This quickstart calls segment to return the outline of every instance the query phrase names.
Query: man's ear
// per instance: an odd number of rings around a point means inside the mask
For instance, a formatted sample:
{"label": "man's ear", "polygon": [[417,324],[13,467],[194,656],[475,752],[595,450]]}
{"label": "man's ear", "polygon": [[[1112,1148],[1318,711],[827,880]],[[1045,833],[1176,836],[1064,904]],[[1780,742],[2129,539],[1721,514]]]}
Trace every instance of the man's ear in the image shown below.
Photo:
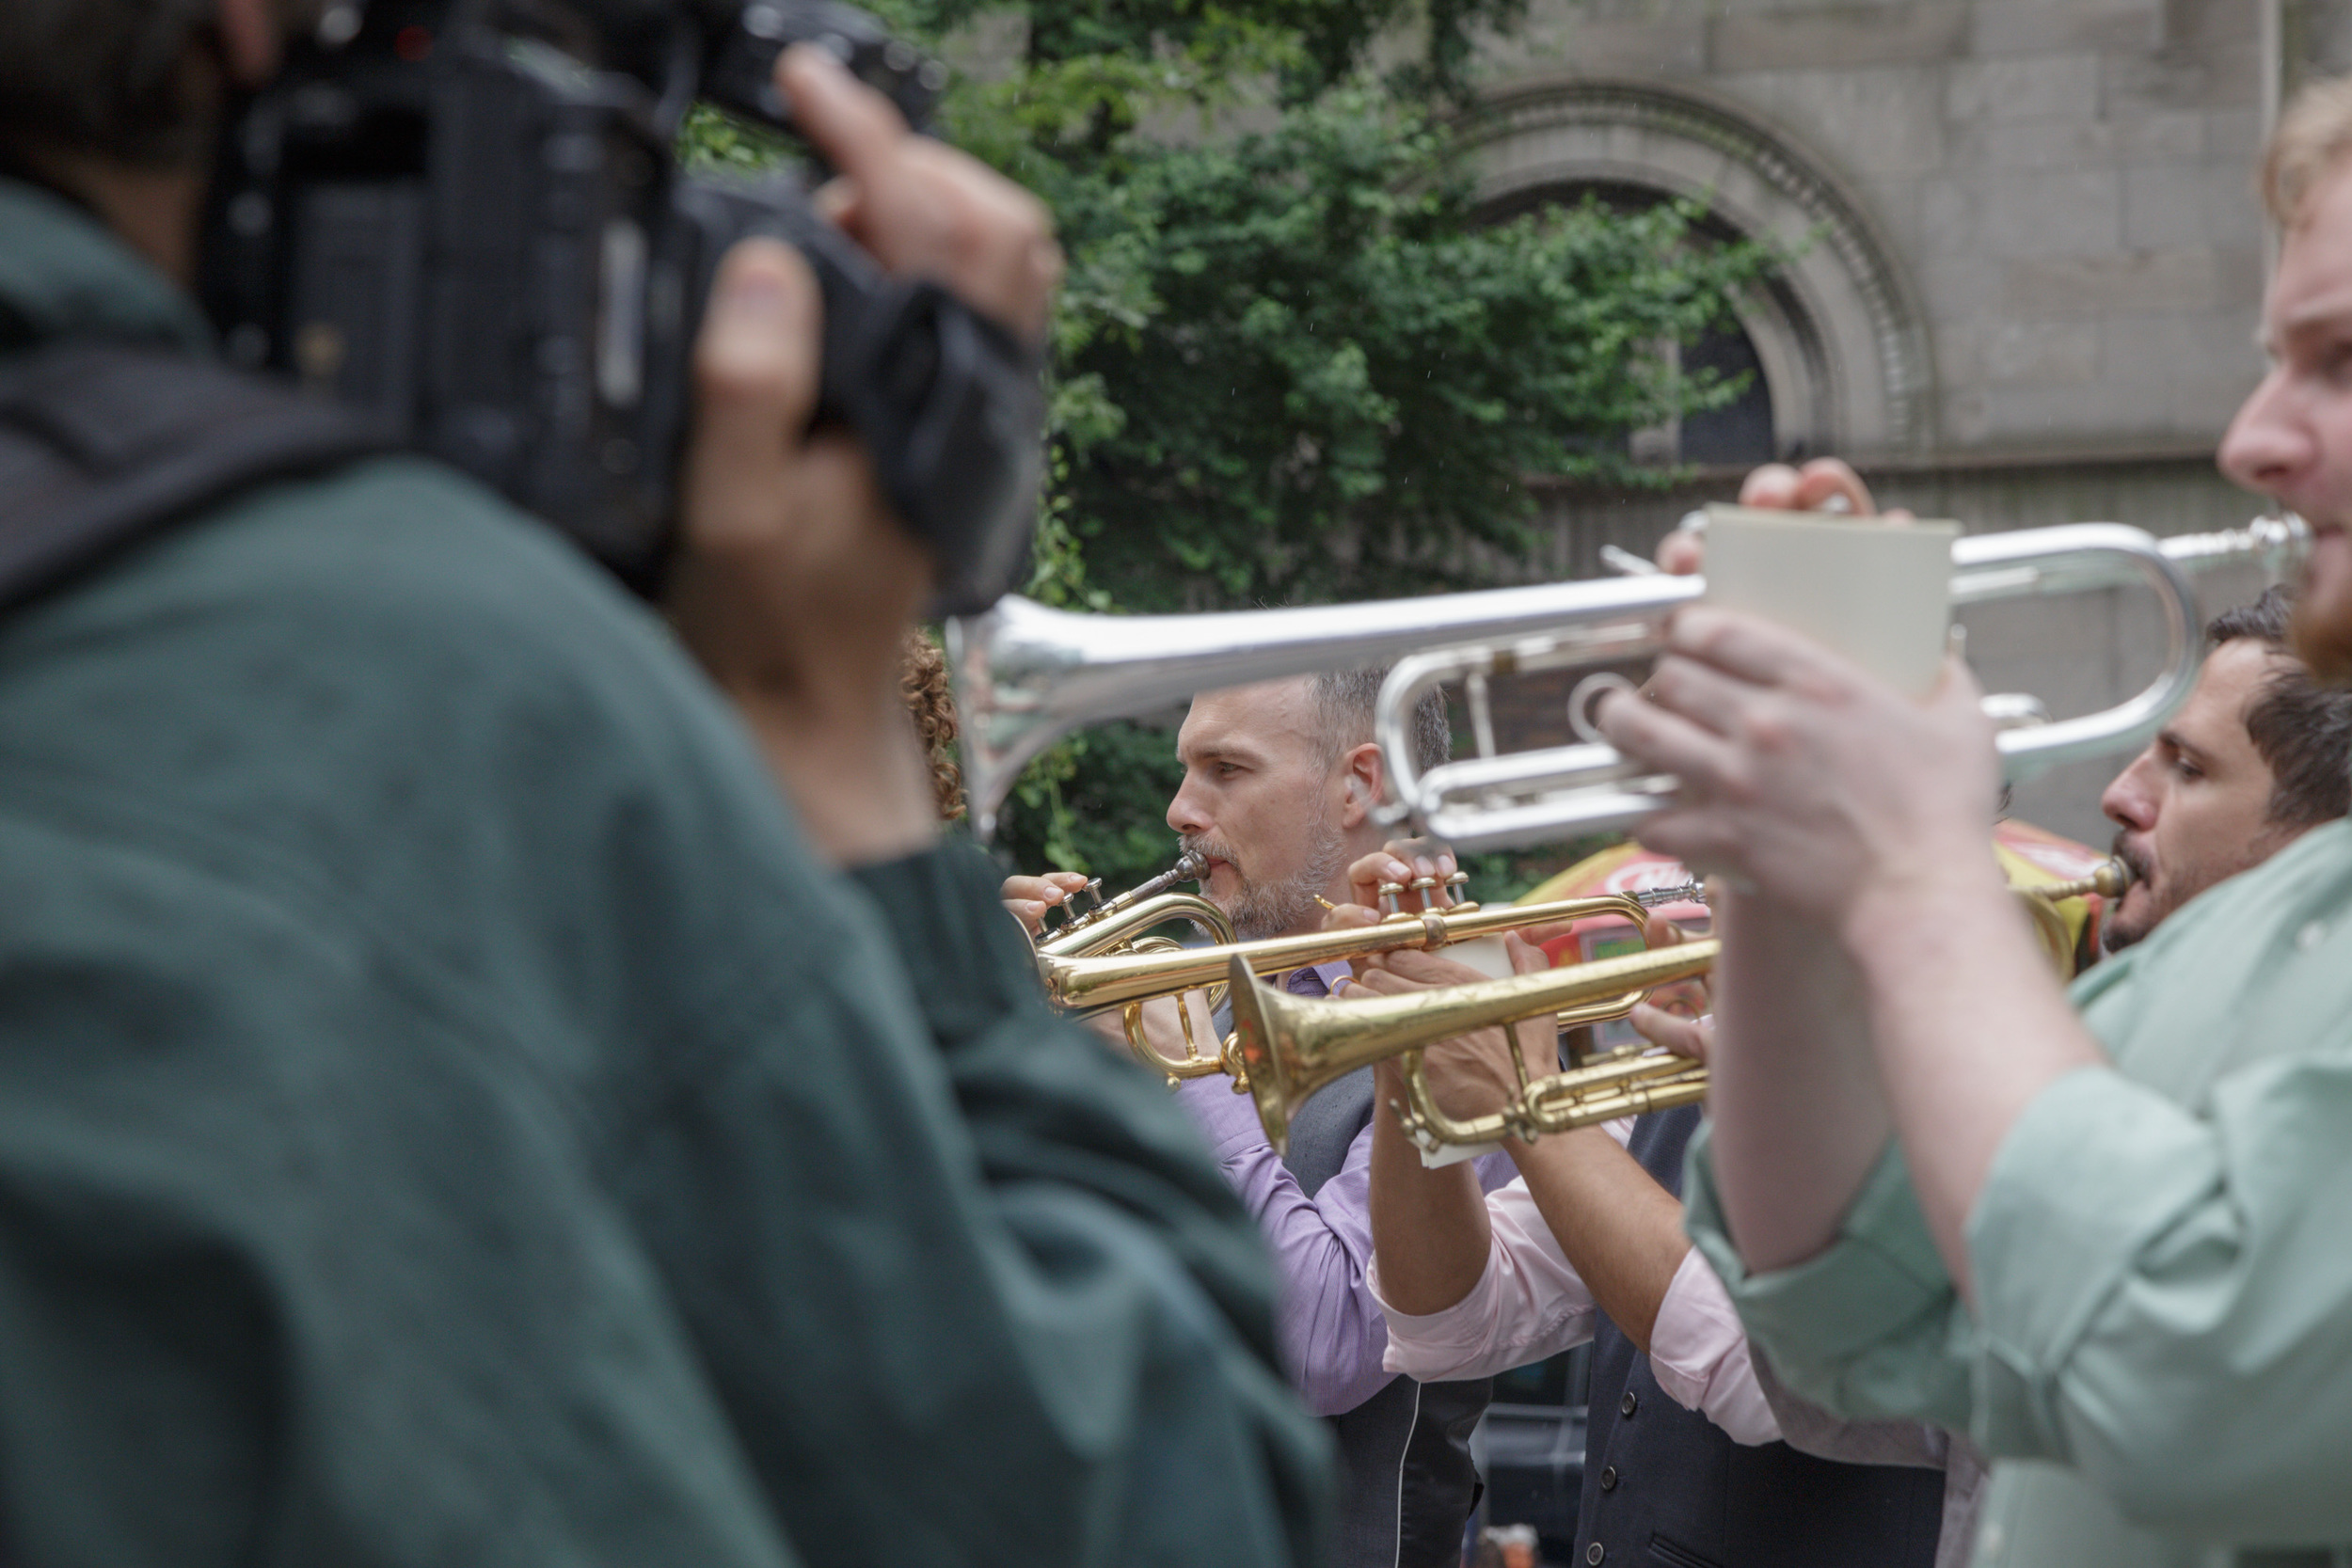
{"label": "man's ear", "polygon": [[1353,829],[1365,821],[1381,799],[1385,782],[1385,766],[1380,747],[1368,741],[1352,749],[1341,759],[1343,796],[1341,825],[1343,829]]}
{"label": "man's ear", "polygon": [[277,73],[281,59],[283,43],[278,0],[216,0],[216,23],[225,62],[238,88],[257,88]]}

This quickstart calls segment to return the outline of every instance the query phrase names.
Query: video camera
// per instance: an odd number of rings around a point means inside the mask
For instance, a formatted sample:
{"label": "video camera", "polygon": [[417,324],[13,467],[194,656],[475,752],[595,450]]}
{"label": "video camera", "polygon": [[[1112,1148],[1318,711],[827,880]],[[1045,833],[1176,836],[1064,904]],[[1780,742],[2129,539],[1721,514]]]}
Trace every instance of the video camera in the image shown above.
{"label": "video camera", "polygon": [[691,412],[690,353],[718,260],[739,238],[770,234],[798,247],[821,282],[825,319],[819,417],[845,420],[861,436],[895,511],[938,562],[938,612],[969,613],[995,600],[1024,569],[1040,474],[1043,404],[1038,359],[1008,331],[930,282],[895,278],[812,209],[803,173],[737,182],[682,175],[675,151],[683,119],[697,98],[789,133],[792,116],[772,85],[774,58],[794,41],[825,47],[926,128],[946,73],[858,9],[820,0],[332,0],[276,81],[230,119],[208,213],[199,288],[233,360],[285,371],[389,423],[405,444],[467,470],[557,526],[642,593],[657,586],[674,537],[679,459]]}

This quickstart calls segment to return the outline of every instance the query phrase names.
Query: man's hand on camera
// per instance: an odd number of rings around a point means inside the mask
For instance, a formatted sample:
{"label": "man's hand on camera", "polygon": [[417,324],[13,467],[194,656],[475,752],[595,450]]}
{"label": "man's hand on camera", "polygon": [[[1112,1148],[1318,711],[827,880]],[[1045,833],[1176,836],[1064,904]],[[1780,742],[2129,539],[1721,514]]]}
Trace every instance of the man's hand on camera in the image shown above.
{"label": "man's hand on camera", "polygon": [[1046,209],[1036,198],[968,155],[935,139],[912,135],[889,100],[861,85],[826,52],[803,44],[787,51],[778,62],[778,81],[793,107],[795,122],[840,174],[818,193],[818,207],[894,273],[929,277],[1034,345],[1042,339],[1051,295],[1061,276],[1062,259]]}
{"label": "man's hand on camera", "polygon": [[[928,771],[898,689],[903,635],[930,593],[931,562],[890,513],[861,445],[840,428],[808,431],[821,368],[821,301],[814,277],[798,254],[771,240],[739,244],[722,264],[695,353],[697,415],[683,473],[683,546],[667,603],[680,634],[743,712],[818,849],[841,863],[894,858],[927,847],[937,828]],[[894,107],[818,51],[795,48],[777,66],[800,125],[844,174],[831,205],[850,230],[892,270],[930,275],[987,313],[1033,337],[1040,333],[1060,264],[1041,206],[977,161],[910,134]]]}

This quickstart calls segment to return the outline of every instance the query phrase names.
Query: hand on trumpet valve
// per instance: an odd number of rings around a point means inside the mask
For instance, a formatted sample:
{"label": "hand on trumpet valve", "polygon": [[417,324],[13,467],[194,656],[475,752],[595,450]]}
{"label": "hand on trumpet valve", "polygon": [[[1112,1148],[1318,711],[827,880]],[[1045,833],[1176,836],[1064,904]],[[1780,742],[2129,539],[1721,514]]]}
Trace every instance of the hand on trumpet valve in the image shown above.
{"label": "hand on trumpet valve", "polygon": [[1005,907],[1034,938],[1041,932],[1049,911],[1067,907],[1072,896],[1088,887],[1089,879],[1082,873],[1050,872],[1036,876],[1015,876],[1006,879],[999,893]]}
{"label": "hand on trumpet valve", "polygon": [[1634,1008],[1629,1021],[1644,1039],[1677,1055],[1703,1063],[1708,1060],[1714,1028],[1711,1015],[1685,1016],[1645,1002]]}
{"label": "hand on trumpet valve", "polygon": [[1468,877],[1459,871],[1453,853],[1426,839],[1392,839],[1382,850],[1359,859],[1350,867],[1351,901],[1385,915],[1451,908],[1460,903]]}
{"label": "hand on trumpet valve", "polygon": [[[1524,1021],[1510,1028],[1489,1028],[1438,1042],[1423,1052],[1423,1070],[1433,1101],[1448,1117],[1464,1119],[1498,1112],[1517,1099],[1525,1082],[1560,1070],[1558,1037],[1552,1020],[1547,1017]],[[1406,948],[1358,963],[1359,978],[1342,988],[1342,999],[1361,995],[1390,996],[1486,980],[1486,974],[1438,955]],[[1549,968],[1544,952],[1512,933],[1503,938],[1516,974]],[[1406,1098],[1401,1057],[1378,1063],[1380,1102],[1401,1101]]]}
{"label": "hand on trumpet valve", "polygon": [[[1635,1029],[1646,1038],[1683,1054],[1704,1058],[1704,1047],[1696,1052],[1681,1049],[1694,1037],[1682,1026],[1703,1019],[1711,1012],[1712,974],[1658,987],[1629,1016]],[[1693,939],[1671,920],[1653,912],[1644,923],[1644,944],[1650,951],[1678,945]],[[1669,1038],[1645,1026],[1645,1018],[1654,1021]]]}

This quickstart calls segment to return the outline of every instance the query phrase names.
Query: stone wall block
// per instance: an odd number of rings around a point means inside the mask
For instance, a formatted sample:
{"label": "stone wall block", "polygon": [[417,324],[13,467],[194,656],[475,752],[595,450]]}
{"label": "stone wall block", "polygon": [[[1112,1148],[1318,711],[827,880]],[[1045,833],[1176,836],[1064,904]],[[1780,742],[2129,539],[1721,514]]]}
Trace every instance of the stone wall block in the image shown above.
{"label": "stone wall block", "polygon": [[1999,294],[2004,309],[2016,314],[2043,317],[2101,316],[2117,311],[2203,310],[2224,308],[2230,293],[2223,279],[2227,267],[2223,254],[2213,249],[2183,249],[2090,256],[2057,257],[2015,261],[2005,268]]}
{"label": "stone wall block", "polygon": [[1820,70],[1881,64],[1939,61],[1958,53],[1967,32],[1968,7],[1950,0],[1858,8],[1851,5],[1769,14],[1724,14],[1708,24],[1708,68],[1720,71],[1780,69]]}
{"label": "stone wall block", "polygon": [[[1542,36],[1549,54],[1571,71],[1587,75],[1674,76],[1702,74],[1707,68],[1707,36],[1704,19],[1695,15],[1593,20],[1574,15],[1555,30],[1547,28]],[[1517,55],[1508,40],[1499,47]]]}
{"label": "stone wall block", "polygon": [[2096,380],[2100,366],[2100,325],[2088,322],[2044,322],[2010,320],[1997,323],[1983,336],[1982,369],[1986,380],[1999,385],[2030,383],[2080,385]]}
{"label": "stone wall block", "polygon": [[1955,166],[1974,166],[1987,169],[2059,170],[2115,162],[2126,138],[2113,123],[2044,119],[2001,121],[1979,119],[1956,122],[1947,134]]}
{"label": "stone wall block", "polygon": [[2172,51],[2158,53],[2113,52],[2104,58],[2100,100],[2104,113],[2120,119],[2139,108],[2212,110],[2259,108],[2261,101],[2261,66],[2258,43],[2249,34],[2234,45],[2191,53]]}
{"label": "stone wall block", "polygon": [[1954,64],[1948,72],[1945,97],[1945,112],[1954,122],[2037,119],[2094,119],[2098,110],[2101,59],[2095,52],[2078,51],[1964,59]]}
{"label": "stone wall block", "polygon": [[2163,0],[1980,0],[1972,9],[1971,50],[1979,56],[2083,48],[2143,51],[2162,43]]}
{"label": "stone wall block", "polygon": [[2248,222],[2253,216],[2249,211],[2233,211],[2223,187],[2232,183],[2219,166],[2173,165],[2141,165],[2123,170],[2124,219],[2122,236],[2124,245],[2134,249],[2196,248],[2216,245],[2228,236],[2226,230],[2217,231],[2217,221]]}
{"label": "stone wall block", "polygon": [[1912,176],[1935,170],[1945,166],[1944,122],[1937,111],[1939,72],[1926,68],[1877,67],[1845,71],[1756,71],[1715,76],[1714,85],[1794,132],[1842,172],[1863,176]]}
{"label": "stone wall block", "polygon": [[2122,183],[2117,170],[2094,168],[2069,171],[1988,174],[1982,182],[1982,248],[1994,256],[2008,258],[2110,255],[2118,248],[2122,234]]}
{"label": "stone wall block", "polygon": [[2261,372],[2262,361],[2253,342],[2254,321],[2232,311],[2195,315],[2164,313],[2139,317],[2111,316],[2098,324],[2101,378],[2106,385],[2160,385],[2169,393],[2169,419],[2176,427],[2217,436]]}
{"label": "stone wall block", "polygon": [[2158,162],[2189,162],[2207,157],[2212,116],[2196,110],[2152,110],[2110,121],[2118,155],[2137,161]]}

